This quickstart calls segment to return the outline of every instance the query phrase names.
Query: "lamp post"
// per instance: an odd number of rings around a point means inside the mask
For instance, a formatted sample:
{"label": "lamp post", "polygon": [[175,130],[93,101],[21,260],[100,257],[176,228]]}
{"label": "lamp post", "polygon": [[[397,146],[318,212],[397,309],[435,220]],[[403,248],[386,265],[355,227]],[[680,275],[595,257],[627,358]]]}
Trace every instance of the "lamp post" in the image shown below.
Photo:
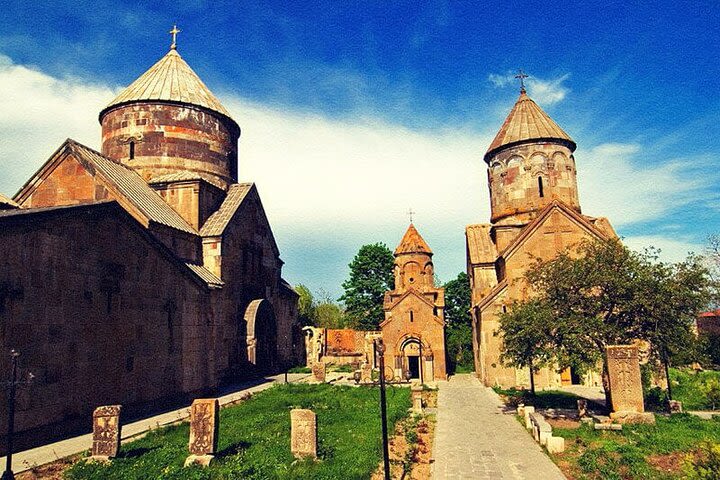
{"label": "lamp post", "polygon": [[11,363],[11,380],[7,382],[8,392],[8,419],[7,442],[6,469],[0,480],[14,480],[14,474],[12,470],[13,436],[14,438],[14,425],[15,403],[16,389],[19,384],[28,383],[32,381],[33,377],[32,373],[28,373],[28,380],[24,382],[17,379],[18,359],[20,353],[13,349],[10,351]]}
{"label": "lamp post", "polygon": [[389,450],[388,445],[387,418],[386,410],[385,381],[385,366],[384,357],[385,347],[382,339],[376,339],[376,349],[379,354],[380,372],[379,380],[380,388],[380,398],[381,420],[382,430],[383,452],[384,476],[385,480],[390,480]]}

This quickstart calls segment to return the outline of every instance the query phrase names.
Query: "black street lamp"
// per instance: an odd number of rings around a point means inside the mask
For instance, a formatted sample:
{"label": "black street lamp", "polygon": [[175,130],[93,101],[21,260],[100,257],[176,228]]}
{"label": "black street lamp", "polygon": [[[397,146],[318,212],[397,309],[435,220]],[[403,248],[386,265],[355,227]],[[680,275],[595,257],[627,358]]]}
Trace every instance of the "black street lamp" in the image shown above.
{"label": "black street lamp", "polygon": [[390,480],[389,450],[388,445],[387,421],[385,387],[385,364],[384,359],[385,347],[382,339],[376,339],[376,349],[379,354],[380,372],[379,378],[380,390],[380,400],[383,448],[384,476],[385,480]]}
{"label": "black street lamp", "polygon": [[0,480],[14,480],[14,474],[12,470],[12,458],[13,448],[14,426],[15,402],[16,387],[21,384],[30,383],[34,377],[30,372],[26,381],[20,381],[17,379],[18,359],[20,353],[13,349],[10,351],[11,361],[11,380],[7,382],[8,394],[8,417],[7,444],[6,469]]}

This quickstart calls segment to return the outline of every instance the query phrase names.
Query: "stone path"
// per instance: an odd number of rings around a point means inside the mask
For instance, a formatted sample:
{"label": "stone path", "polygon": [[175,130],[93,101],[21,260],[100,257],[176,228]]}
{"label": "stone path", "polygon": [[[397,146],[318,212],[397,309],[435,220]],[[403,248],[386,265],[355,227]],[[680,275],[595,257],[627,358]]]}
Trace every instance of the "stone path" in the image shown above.
{"label": "stone path", "polygon": [[[86,434],[13,454],[13,472],[17,474],[38,466],[89,450],[92,444],[92,434]],[[189,417],[189,406],[179,409],[164,413],[128,424],[122,425],[122,444],[135,439],[152,429],[173,424],[183,421]],[[221,406],[226,406],[239,401],[244,395],[258,392],[270,388],[275,382],[284,383],[284,373],[267,378],[259,383],[255,382],[255,386],[240,385],[233,389],[225,389],[218,398]],[[293,383],[309,376],[305,374],[288,374],[288,380]],[[5,457],[0,457],[3,472],[5,465]],[[91,416],[88,416],[88,426],[92,421]]]}
{"label": "stone path", "polygon": [[554,464],[513,415],[502,414],[502,404],[495,392],[484,386],[471,374],[454,375],[448,382],[439,382],[437,424],[433,454],[434,461],[433,478],[438,480],[481,479],[547,480],[566,479],[558,467]]}

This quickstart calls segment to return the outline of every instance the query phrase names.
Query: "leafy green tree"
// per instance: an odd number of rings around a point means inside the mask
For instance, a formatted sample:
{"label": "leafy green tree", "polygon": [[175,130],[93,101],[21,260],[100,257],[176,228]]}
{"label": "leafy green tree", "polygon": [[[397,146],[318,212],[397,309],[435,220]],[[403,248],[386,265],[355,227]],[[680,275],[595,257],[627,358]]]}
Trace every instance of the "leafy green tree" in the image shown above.
{"label": "leafy green tree", "polygon": [[321,289],[318,292],[318,299],[315,306],[315,310],[316,326],[326,328],[338,329],[347,327],[347,319],[344,311],[341,306],[334,302],[332,298],[328,293]]}
{"label": "leafy green tree", "polygon": [[[526,279],[535,295],[534,299],[519,303],[515,308],[523,312],[524,303],[537,302],[550,312],[550,329],[540,324],[531,328],[549,332],[553,348],[552,359],[560,368],[571,366],[591,369],[602,361],[606,400],[610,403],[610,389],[604,352],[607,345],[632,343],[636,340],[652,341],[652,354],[659,359],[674,347],[675,338],[683,339],[689,330],[688,318],[701,302],[708,285],[707,275],[697,262],[690,260],[680,265],[669,266],[658,262],[654,252],[637,253],[629,250],[618,240],[605,241],[585,242],[575,252],[563,251],[554,260],[543,262],[538,260],[526,273]],[[506,337],[510,322],[506,322],[500,332]],[[527,317],[526,322],[532,322],[533,318],[545,320],[544,315]],[[684,282],[691,282],[691,289],[680,286]]]}
{"label": "leafy green tree", "polygon": [[298,303],[298,319],[301,325],[304,326],[315,325],[316,321],[315,302],[313,295],[308,287],[302,284],[298,284],[295,289],[299,296]]}
{"label": "leafy green tree", "polygon": [[394,285],[393,271],[394,257],[389,248],[383,242],[367,245],[363,245],[349,265],[350,271],[349,278],[342,284],[344,293],[340,300],[344,303],[349,324],[354,328],[362,330],[376,330],[384,318],[383,307],[383,301],[385,292],[392,289]]}
{"label": "leafy green tree", "polygon": [[531,392],[535,396],[535,388],[534,375],[538,369],[548,364],[554,357],[553,332],[553,313],[546,302],[537,299],[533,299],[525,302],[518,302],[512,305],[506,313],[501,314],[499,321],[503,339],[503,350],[500,358],[504,365],[519,368],[529,368]]}
{"label": "leafy green tree", "polygon": [[471,295],[469,279],[466,273],[462,272],[454,279],[448,282],[443,286],[445,291],[446,348],[448,356],[450,372],[458,369],[469,371],[473,369],[473,357],[472,334],[471,316],[469,312]]}

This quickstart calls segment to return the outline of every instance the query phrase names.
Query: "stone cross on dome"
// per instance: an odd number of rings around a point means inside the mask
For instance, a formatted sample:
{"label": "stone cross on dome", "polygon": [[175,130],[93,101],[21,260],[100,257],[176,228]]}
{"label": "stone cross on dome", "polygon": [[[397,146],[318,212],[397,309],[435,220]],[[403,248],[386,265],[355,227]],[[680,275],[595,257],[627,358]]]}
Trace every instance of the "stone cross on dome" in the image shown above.
{"label": "stone cross on dome", "polygon": [[521,89],[521,93],[526,93],[526,91],[524,81],[525,78],[528,78],[528,75],[524,73],[520,68],[518,71],[518,74],[514,77],[520,80]]}
{"label": "stone cross on dome", "polygon": [[174,25],[172,31],[171,29],[168,33],[172,34],[172,43],[170,49],[175,50],[176,48],[176,44],[177,34],[181,32],[183,30],[178,29],[176,25]]}

